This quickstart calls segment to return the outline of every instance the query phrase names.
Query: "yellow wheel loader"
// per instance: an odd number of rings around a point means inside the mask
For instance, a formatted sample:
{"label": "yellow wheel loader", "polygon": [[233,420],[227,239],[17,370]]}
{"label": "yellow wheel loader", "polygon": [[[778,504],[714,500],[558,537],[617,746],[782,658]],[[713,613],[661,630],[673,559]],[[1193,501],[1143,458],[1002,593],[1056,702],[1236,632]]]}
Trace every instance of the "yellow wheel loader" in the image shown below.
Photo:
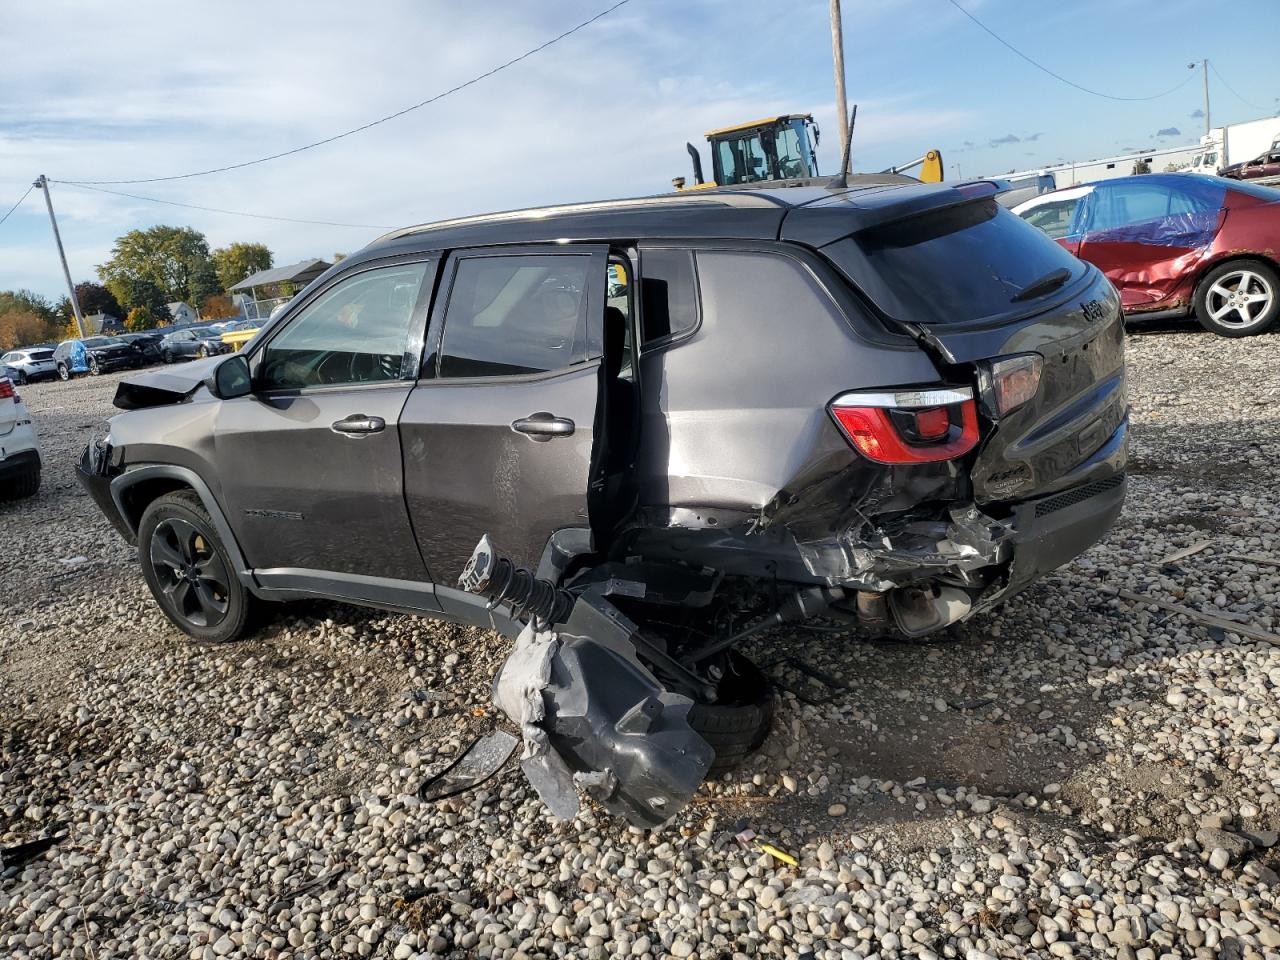
{"label": "yellow wheel loader", "polygon": [[[712,166],[711,180],[705,180],[700,152],[692,143],[685,144],[692,162],[694,184],[688,187],[685,177],[672,178],[676,190],[697,189],[783,181],[807,180],[819,176],[816,154],[821,132],[810,113],[769,117],[710,131],[705,135],[710,147]],[[941,152],[935,149],[914,161],[882,172],[900,173],[919,168],[917,178],[924,182],[942,182],[943,176]]]}

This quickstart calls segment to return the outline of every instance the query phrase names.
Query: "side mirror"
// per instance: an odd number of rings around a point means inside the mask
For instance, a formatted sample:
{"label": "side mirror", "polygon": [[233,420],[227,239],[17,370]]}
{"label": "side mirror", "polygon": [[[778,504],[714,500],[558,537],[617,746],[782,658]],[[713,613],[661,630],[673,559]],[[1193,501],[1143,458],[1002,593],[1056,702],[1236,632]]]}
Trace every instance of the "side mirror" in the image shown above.
{"label": "side mirror", "polygon": [[227,358],[216,367],[212,375],[206,382],[211,394],[219,399],[226,400],[246,396],[252,392],[252,382],[248,361],[243,355],[236,354]]}

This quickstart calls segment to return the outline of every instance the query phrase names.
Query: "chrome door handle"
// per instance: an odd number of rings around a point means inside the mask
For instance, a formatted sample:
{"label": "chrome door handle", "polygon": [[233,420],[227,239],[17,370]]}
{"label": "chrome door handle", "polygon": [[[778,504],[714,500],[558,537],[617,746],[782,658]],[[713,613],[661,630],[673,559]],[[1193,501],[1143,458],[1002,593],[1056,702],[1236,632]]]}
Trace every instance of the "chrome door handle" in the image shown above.
{"label": "chrome door handle", "polygon": [[545,442],[557,437],[571,436],[575,430],[574,420],[555,416],[547,412],[538,412],[511,422],[511,428],[515,431],[528,435],[534,441]]}
{"label": "chrome door handle", "polygon": [[375,416],[368,416],[361,414],[353,414],[332,424],[331,429],[335,432],[347,435],[360,436],[380,432],[385,428],[386,424],[383,418]]}

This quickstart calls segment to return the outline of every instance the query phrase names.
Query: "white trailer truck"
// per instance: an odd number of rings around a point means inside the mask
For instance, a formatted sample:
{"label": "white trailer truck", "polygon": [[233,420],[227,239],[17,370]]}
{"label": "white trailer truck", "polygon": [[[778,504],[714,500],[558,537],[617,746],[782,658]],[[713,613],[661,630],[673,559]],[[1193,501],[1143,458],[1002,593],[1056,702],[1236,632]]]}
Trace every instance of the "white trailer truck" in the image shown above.
{"label": "white trailer truck", "polygon": [[1214,175],[1227,166],[1248,161],[1266,152],[1280,137],[1280,117],[1270,117],[1214,128],[1201,139],[1201,149],[1192,162],[1189,172]]}

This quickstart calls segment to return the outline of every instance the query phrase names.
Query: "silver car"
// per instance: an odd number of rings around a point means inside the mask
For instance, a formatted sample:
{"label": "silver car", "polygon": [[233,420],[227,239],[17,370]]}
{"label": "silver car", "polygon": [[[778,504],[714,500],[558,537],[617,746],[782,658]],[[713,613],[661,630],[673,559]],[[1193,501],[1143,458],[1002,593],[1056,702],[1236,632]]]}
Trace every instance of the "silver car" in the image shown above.
{"label": "silver car", "polygon": [[56,364],[53,358],[54,348],[38,347],[30,347],[12,350],[0,356],[0,364],[11,368],[17,373],[13,381],[19,385],[56,378]]}

